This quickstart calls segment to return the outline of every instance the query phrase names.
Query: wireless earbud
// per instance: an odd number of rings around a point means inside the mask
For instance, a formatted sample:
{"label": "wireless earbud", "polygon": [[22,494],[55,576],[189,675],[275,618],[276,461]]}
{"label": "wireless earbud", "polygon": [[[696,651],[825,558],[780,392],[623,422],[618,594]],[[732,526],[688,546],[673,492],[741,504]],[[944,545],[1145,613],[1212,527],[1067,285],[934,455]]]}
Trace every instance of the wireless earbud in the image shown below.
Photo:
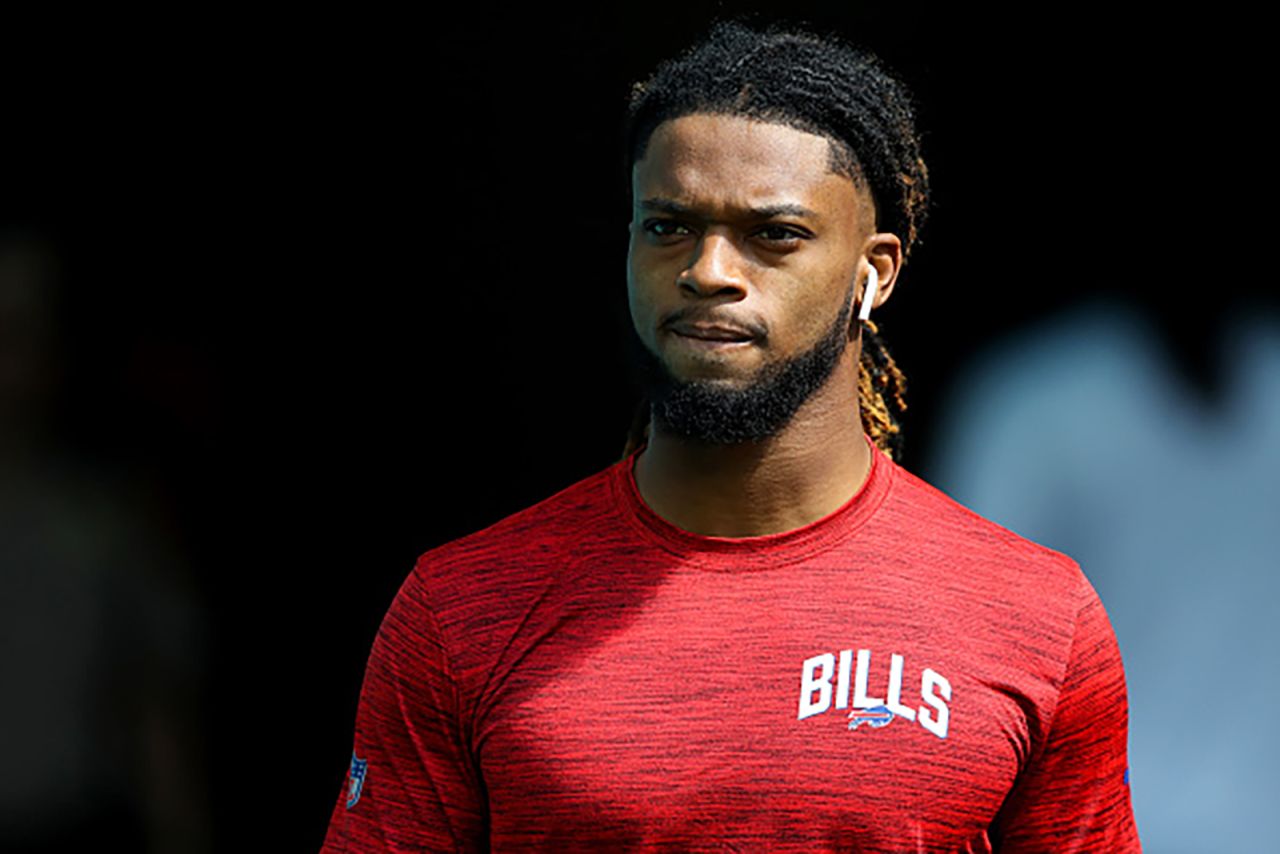
{"label": "wireless earbud", "polygon": [[869,319],[870,311],[876,292],[878,285],[878,274],[875,266],[869,266],[869,271],[860,308],[859,317],[860,321]]}

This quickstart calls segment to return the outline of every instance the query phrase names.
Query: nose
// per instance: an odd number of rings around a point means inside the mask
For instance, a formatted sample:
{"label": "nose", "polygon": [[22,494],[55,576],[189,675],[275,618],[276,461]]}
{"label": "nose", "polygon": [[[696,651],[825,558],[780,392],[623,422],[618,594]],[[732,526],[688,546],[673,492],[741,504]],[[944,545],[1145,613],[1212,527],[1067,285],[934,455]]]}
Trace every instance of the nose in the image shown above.
{"label": "nose", "polygon": [[704,297],[725,294],[732,294],[739,299],[745,296],[747,291],[747,281],[743,268],[743,259],[733,241],[727,236],[706,232],[698,242],[697,253],[690,264],[676,279],[679,289],[686,295]]}

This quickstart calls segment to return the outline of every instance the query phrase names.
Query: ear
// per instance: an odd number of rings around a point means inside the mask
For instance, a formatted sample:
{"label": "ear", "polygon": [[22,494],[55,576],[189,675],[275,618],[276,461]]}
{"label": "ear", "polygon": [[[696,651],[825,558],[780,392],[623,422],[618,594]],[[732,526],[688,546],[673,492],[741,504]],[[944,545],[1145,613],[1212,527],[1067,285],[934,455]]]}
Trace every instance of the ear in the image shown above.
{"label": "ear", "polygon": [[858,282],[855,306],[855,310],[861,310],[864,291],[869,281],[869,269],[875,267],[877,281],[876,290],[870,306],[872,312],[886,302],[891,295],[902,267],[902,251],[901,242],[897,235],[890,233],[874,233],[869,236],[864,244],[863,252],[858,264]]}

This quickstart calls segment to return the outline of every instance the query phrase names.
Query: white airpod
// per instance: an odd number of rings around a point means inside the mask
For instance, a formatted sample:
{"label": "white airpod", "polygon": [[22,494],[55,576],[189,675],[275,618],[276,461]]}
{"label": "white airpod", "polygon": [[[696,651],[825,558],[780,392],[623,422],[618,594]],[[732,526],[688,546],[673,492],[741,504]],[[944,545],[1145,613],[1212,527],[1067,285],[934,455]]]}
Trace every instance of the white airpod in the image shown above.
{"label": "white airpod", "polygon": [[868,276],[860,308],[859,319],[864,320],[869,319],[871,307],[874,300],[878,284],[878,272],[874,266],[869,266]]}

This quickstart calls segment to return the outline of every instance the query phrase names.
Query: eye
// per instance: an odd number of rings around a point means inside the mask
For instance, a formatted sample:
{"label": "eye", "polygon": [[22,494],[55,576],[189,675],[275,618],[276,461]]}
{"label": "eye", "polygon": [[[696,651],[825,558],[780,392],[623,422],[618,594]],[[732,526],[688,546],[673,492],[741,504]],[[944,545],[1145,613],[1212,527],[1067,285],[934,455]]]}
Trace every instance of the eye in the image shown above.
{"label": "eye", "polygon": [[795,229],[776,224],[770,224],[760,229],[756,234],[761,236],[768,242],[788,246],[795,245],[795,241],[807,239],[807,235]]}
{"label": "eye", "polygon": [[674,220],[668,219],[650,219],[643,223],[642,228],[648,233],[660,238],[672,237],[679,236],[682,228],[686,234],[689,230],[682,224]]}

